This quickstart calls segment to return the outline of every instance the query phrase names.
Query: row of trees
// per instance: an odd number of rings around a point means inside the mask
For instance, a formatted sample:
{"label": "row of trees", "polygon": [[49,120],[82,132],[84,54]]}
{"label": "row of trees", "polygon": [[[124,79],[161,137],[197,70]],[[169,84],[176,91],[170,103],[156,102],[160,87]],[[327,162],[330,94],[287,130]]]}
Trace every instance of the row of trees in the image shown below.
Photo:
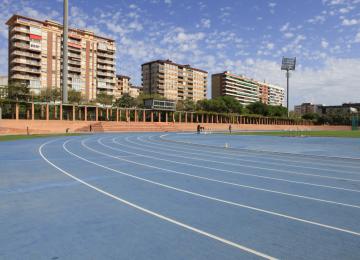
{"label": "row of trees", "polygon": [[[287,114],[287,110],[285,107],[268,105],[258,102],[253,103],[245,107],[238,102],[234,97],[224,96],[211,99],[207,99],[196,102],[192,100],[183,100],[177,102],[177,110],[182,111],[196,111],[222,113],[251,114],[273,117],[285,117]],[[164,100],[164,97],[157,94],[153,95],[145,94],[140,94],[136,99],[127,94],[115,100],[113,96],[105,93],[98,93],[96,100],[90,102],[86,101],[80,92],[73,90],[69,90],[68,95],[68,99],[69,103],[86,104],[94,104],[98,103],[106,105],[113,105],[118,107],[131,108],[133,107],[144,108],[144,99],[152,98],[160,100]],[[45,89],[38,95],[31,94],[28,87],[21,85],[8,85],[7,98],[11,100],[26,101],[32,101],[52,102],[61,100],[61,94],[58,88]]]}
{"label": "row of trees", "polygon": [[318,124],[321,125],[325,124],[332,125],[347,125],[351,124],[351,122],[350,115],[347,116],[342,114],[336,114],[320,115],[316,113],[307,113],[302,116],[303,119],[310,120],[314,122],[314,124]]}
{"label": "row of trees", "polygon": [[265,104],[260,102],[256,102],[251,104],[247,106],[242,106],[235,98],[227,96],[223,96],[212,99],[199,101],[196,103],[190,100],[178,101],[177,106],[177,110],[190,111],[206,111],[220,113],[226,113],[249,114],[254,114],[271,117],[283,117],[287,116],[287,108],[280,106],[274,106]]}

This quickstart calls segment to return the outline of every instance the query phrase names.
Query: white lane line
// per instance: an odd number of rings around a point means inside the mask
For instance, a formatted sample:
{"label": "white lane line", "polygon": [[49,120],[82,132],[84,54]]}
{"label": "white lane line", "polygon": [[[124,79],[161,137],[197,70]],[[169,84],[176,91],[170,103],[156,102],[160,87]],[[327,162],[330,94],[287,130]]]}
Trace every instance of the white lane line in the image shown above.
{"label": "white lane line", "polygon": [[[59,167],[47,159],[44,155],[42,151],[43,147],[48,144],[54,141],[50,141],[43,144],[39,147],[39,153],[44,160],[49,164],[64,174],[73,179],[94,190],[102,194],[118,201],[145,213],[163,220],[181,227],[196,233],[207,237],[213,239],[222,243],[239,249],[244,251],[266,259],[277,259],[271,256],[255,250],[239,244],[223,238],[207,232],[186,224],[160,214],[140,206],[129,201],[121,198],[103,190],[73,175]],[[63,143],[63,148],[64,146],[69,140]]]}
{"label": "white lane line", "polygon": [[[229,162],[219,161],[211,159],[207,159],[191,156],[191,157],[180,155],[176,155],[167,153],[168,156],[183,158],[193,160],[209,162],[226,165],[243,167],[244,168],[258,169],[268,171],[284,173],[288,174],[306,176],[316,178],[320,178],[337,180],[346,181],[356,182],[360,182],[360,179],[351,179],[347,178],[324,175],[313,174],[305,173],[289,170],[284,170],[273,168],[264,167],[233,163]],[[137,141],[138,140],[146,147],[153,148],[153,146],[144,144],[145,143],[150,143],[145,141],[139,137],[137,137]],[[162,148],[158,150],[166,150],[171,151],[176,153],[176,150],[172,149]],[[181,153],[186,154],[191,154],[198,155],[198,153],[184,152]]]}
{"label": "white lane line", "polygon": [[[281,195],[310,200],[342,206],[356,208],[360,209],[360,206],[349,204],[322,199],[294,194],[282,192],[274,190],[260,188],[252,186],[244,185],[236,183],[210,178],[205,177],[191,174],[184,172],[177,171],[156,166],[149,164],[140,163],[135,161],[124,159],[120,156],[113,156],[109,154],[108,157],[115,158],[119,160],[129,162],[134,164],[169,172],[176,174],[209,181],[224,184],[238,187],[243,188],[256,190],[260,191],[273,193]],[[158,160],[158,158],[156,157],[135,153],[119,149],[113,147],[105,144],[101,141],[106,137],[98,139],[99,144],[112,150],[117,151],[124,153],[135,155],[139,157],[143,157]],[[115,137],[111,140],[114,142]]]}
{"label": "white lane line", "polygon": [[[288,219],[295,221],[317,226],[324,228],[342,232],[358,236],[360,236],[359,232],[328,225],[317,222],[312,221],[283,214],[272,211],[250,206],[247,205],[225,200],[210,196],[205,195],[187,190],[168,185],[137,176],[121,171],[112,168],[92,161],[78,155],[68,150],[66,146],[67,141],[63,145],[64,150],[70,154],[80,159],[97,166],[120,174],[126,176],[162,187],[180,192],[194,196],[226,204],[255,211],[271,215]],[[92,148],[87,146],[84,142],[89,139],[85,139],[80,142],[85,146],[85,147],[92,151],[96,153],[101,154],[106,156],[107,154],[96,150]]]}
{"label": "white lane line", "polygon": [[[255,174],[246,173],[237,171],[228,170],[220,168],[206,166],[189,163],[182,162],[160,158],[157,159],[162,160],[179,164],[185,165],[212,170],[217,171],[226,172],[238,175],[248,176],[272,180],[285,182],[311,186],[324,188],[331,189],[347,191],[352,192],[360,193],[360,190],[357,190],[339,187],[320,184],[309,183],[309,182],[294,181],[286,179],[271,177]],[[131,148],[131,149],[135,149],[143,151],[147,151],[153,153],[162,154],[166,156],[169,155],[163,153],[155,152],[154,150],[150,150],[142,148],[141,149],[142,145],[130,141],[127,136],[125,139],[125,141],[131,144],[134,144],[140,147],[137,147],[125,145],[120,143],[116,141],[113,142],[116,143],[116,144]]]}
{"label": "white lane line", "polygon": [[[342,165],[345,167],[353,168],[357,169],[359,166],[360,158],[347,157],[325,156],[310,155],[298,153],[293,153],[281,152],[265,150],[261,150],[241,148],[229,148],[230,150],[232,149],[243,154],[247,154],[249,155],[256,156],[256,154],[264,154],[268,156],[274,160],[285,161],[277,158],[288,158],[294,162],[305,163],[303,162],[321,165],[327,165],[332,163],[331,159],[344,160],[340,163],[344,163],[348,165]],[[166,142],[191,145],[200,147],[199,146],[217,149],[221,148],[220,146],[216,146],[207,144],[194,143],[187,141],[182,141],[164,138],[165,135],[160,135],[159,138]],[[293,160],[294,156],[300,157],[305,159],[303,161],[299,160]],[[316,157],[319,159],[310,158],[312,157]],[[353,161],[344,161],[346,160],[355,160]],[[327,163],[320,163],[325,162]]]}
{"label": "white lane line", "polygon": [[[150,141],[151,145],[154,145],[161,148],[168,147],[168,149],[172,149],[174,151],[184,151],[184,153],[193,154],[200,154],[212,157],[228,159],[234,161],[246,162],[255,163],[259,163],[259,161],[254,160],[250,159],[240,158],[237,156],[225,153],[214,152],[207,150],[192,149],[184,146],[185,145],[177,145],[176,147],[172,146],[171,147],[164,145],[158,143],[154,138],[156,136],[146,136],[146,139]],[[359,171],[360,167],[356,168],[357,172],[345,172],[344,169],[334,169],[314,167],[309,167],[309,166],[289,164],[289,160],[280,160],[287,163],[283,163],[275,162],[261,161],[260,163],[269,165],[282,166],[286,165],[290,167],[304,169],[317,170],[331,172],[346,174],[355,175],[360,175]],[[187,151],[195,151],[198,153],[192,153]],[[340,165],[333,165],[336,167],[343,167]],[[226,154],[228,156],[222,156]],[[330,165],[325,165],[328,167]],[[142,140],[144,139],[139,138]]]}

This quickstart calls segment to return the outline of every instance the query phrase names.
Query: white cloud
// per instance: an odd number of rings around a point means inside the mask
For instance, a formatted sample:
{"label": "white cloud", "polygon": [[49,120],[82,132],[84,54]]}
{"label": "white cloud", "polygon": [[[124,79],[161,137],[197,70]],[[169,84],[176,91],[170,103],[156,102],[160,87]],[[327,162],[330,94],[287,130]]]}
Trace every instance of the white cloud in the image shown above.
{"label": "white cloud", "polygon": [[293,33],[289,32],[288,32],[284,34],[284,37],[289,39],[290,38],[291,38],[295,35]]}
{"label": "white cloud", "polygon": [[170,5],[172,4],[172,0],[164,0],[164,3]]}
{"label": "white cloud", "polygon": [[360,43],[360,30],[356,35],[354,41],[356,43]]}
{"label": "white cloud", "polygon": [[342,21],[342,25],[347,26],[351,26],[359,24],[359,20],[353,19],[343,19]]}
{"label": "white cloud", "polygon": [[275,46],[274,43],[267,43],[266,46],[267,49],[272,50],[274,47]]}
{"label": "white cloud", "polygon": [[324,39],[322,39],[321,42],[321,47],[325,49],[329,46],[329,43]]}
{"label": "white cloud", "polygon": [[339,11],[340,13],[344,14],[349,12],[355,8],[352,6],[347,6],[349,7],[340,8]]}
{"label": "white cloud", "polygon": [[318,24],[323,24],[326,20],[325,16],[323,15],[318,15],[312,18],[307,20],[308,23],[315,24],[320,23]]}
{"label": "white cloud", "polygon": [[211,21],[212,20],[203,18],[202,20],[201,18],[200,24],[199,24],[195,27],[200,28],[200,27],[203,28],[210,28],[211,26]]}
{"label": "white cloud", "polygon": [[288,30],[290,25],[290,23],[287,23],[283,25],[280,29],[281,32],[284,32]]}
{"label": "white cloud", "polygon": [[272,14],[276,13],[275,12],[274,8],[276,7],[277,3],[273,2],[269,2],[271,3],[268,3],[269,8],[269,12]]}
{"label": "white cloud", "polygon": [[278,3],[272,2],[271,2],[267,5],[271,8],[274,8],[277,4]]}

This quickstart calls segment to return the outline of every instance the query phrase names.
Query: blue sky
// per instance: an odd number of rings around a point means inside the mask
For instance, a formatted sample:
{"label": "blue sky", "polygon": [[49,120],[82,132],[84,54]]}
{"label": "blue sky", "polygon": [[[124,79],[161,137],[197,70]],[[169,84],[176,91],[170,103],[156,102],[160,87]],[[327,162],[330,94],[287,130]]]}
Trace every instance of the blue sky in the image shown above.
{"label": "blue sky", "polygon": [[[70,26],[92,30],[97,33],[115,39],[117,43],[117,73],[131,76],[135,84],[141,85],[141,64],[150,60],[169,58],[176,62],[187,64],[209,71],[210,74],[227,70],[250,77],[285,86],[286,82],[284,73],[279,69],[282,56],[297,56],[298,66],[291,78],[291,106],[304,101],[328,104],[338,104],[344,102],[360,102],[360,0],[276,0],[272,1],[262,0],[225,1],[159,0],[138,1],[116,0],[69,0]],[[40,19],[52,19],[62,22],[62,0],[42,0],[22,1],[0,0],[0,74],[7,74],[7,28],[4,24],[11,14],[16,13]]]}

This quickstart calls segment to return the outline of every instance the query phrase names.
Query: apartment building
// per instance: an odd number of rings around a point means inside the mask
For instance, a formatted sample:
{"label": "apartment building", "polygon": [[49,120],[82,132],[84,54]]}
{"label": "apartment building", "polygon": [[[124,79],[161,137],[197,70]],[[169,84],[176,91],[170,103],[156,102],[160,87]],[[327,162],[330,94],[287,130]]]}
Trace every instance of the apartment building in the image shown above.
{"label": "apartment building", "polygon": [[267,84],[268,88],[268,105],[280,106],[283,105],[284,100],[285,96],[285,90],[277,85]]}
{"label": "apartment building", "polygon": [[141,88],[136,86],[132,85],[130,81],[130,77],[125,75],[117,75],[116,78],[117,79],[116,90],[115,98],[118,98],[122,96],[123,94],[128,93],[130,96],[135,98],[139,96]]}
{"label": "apartment building", "polygon": [[0,76],[0,86],[7,86],[8,84],[8,76]]}
{"label": "apartment building", "polygon": [[[8,73],[10,82],[16,81],[27,85],[32,92],[39,93],[42,89],[49,88],[60,88],[62,84],[62,24],[48,20],[43,21],[19,15],[13,15],[7,22],[9,30],[9,69]],[[116,91],[115,62],[115,54],[116,48],[114,40],[99,36],[90,31],[78,29],[69,29],[68,44],[68,87],[77,91],[81,91],[85,99],[92,100],[96,98],[96,94],[100,92],[105,92],[112,95]]]}
{"label": "apartment building", "polygon": [[305,103],[300,104],[302,105],[298,105],[294,107],[294,110],[295,114],[301,116],[305,114],[312,113],[322,114],[323,105],[319,104]]}
{"label": "apartment building", "polygon": [[142,64],[142,80],[143,92],[149,94],[159,94],[170,100],[184,100],[189,99],[195,101],[201,100],[206,98],[207,88],[207,78],[208,74],[206,71],[191,67],[190,65],[183,65],[175,63],[170,60],[157,60]]}
{"label": "apartment building", "polygon": [[130,78],[129,76],[121,75],[116,75],[116,83],[117,81],[116,88],[116,93],[115,98],[119,98],[120,97],[125,93],[129,93],[130,85]]}
{"label": "apartment building", "polygon": [[142,91],[142,87],[137,86],[130,84],[129,93],[130,96],[134,98],[137,98],[140,94]]}
{"label": "apartment building", "polygon": [[284,98],[284,89],[275,85],[260,82],[253,79],[247,78],[243,76],[230,73],[228,70],[224,72],[212,75],[212,99],[221,96],[232,96],[237,100],[243,105],[247,105],[259,101],[271,105],[282,105]]}

